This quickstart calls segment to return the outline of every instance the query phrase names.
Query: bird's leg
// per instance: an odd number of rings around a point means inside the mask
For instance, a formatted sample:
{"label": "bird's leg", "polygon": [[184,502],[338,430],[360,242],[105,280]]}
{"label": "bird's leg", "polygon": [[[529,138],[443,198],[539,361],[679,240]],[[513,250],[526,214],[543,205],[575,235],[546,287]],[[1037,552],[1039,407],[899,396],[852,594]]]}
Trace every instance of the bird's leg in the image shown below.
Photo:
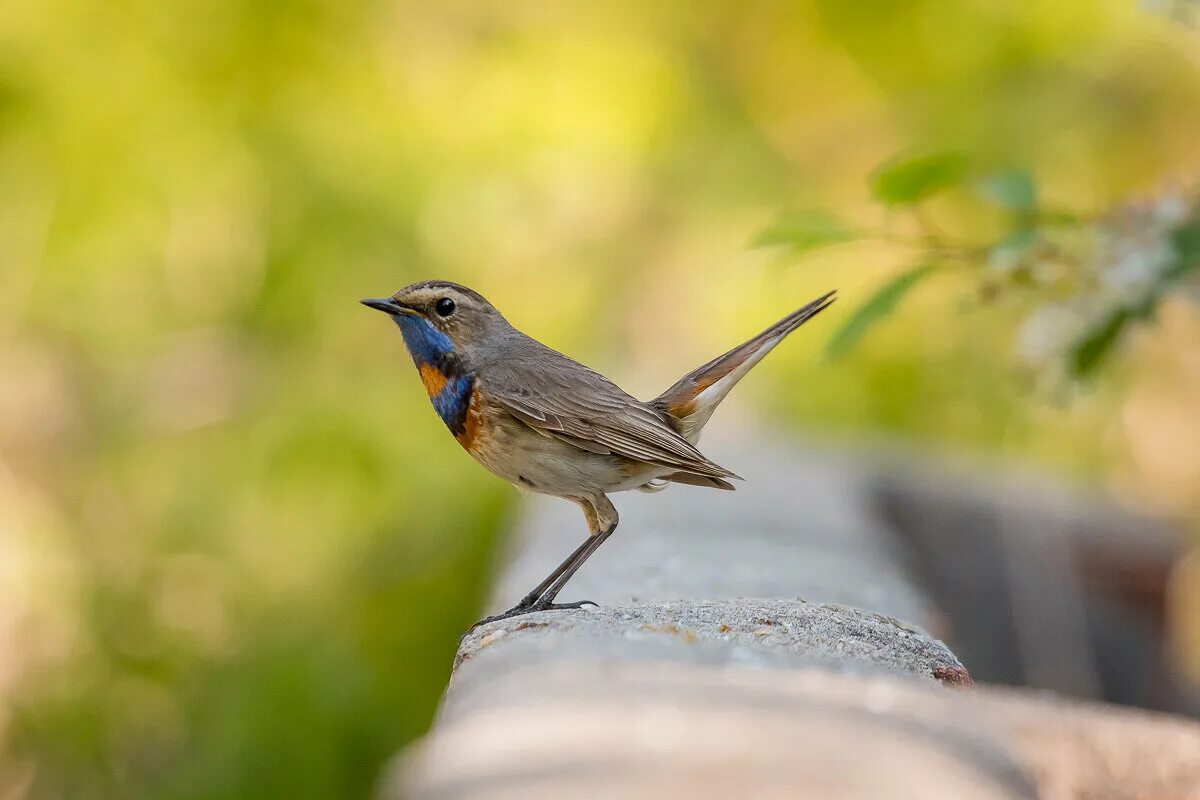
{"label": "bird's leg", "polygon": [[597,605],[591,601],[580,601],[572,603],[555,604],[553,600],[579,568],[614,531],[618,523],[618,514],[606,496],[600,494],[581,500],[575,500],[583,510],[592,534],[580,544],[572,554],[514,607],[501,614],[485,618],[472,625],[468,632],[483,624],[507,619],[535,611],[559,609],[575,609],[587,605]]}
{"label": "bird's leg", "polygon": [[567,603],[553,603],[554,599],[574,574],[612,533],[616,527],[615,522],[610,528],[591,536],[540,584],[515,606],[507,611],[500,614],[484,618],[472,625],[468,633],[481,625],[506,619],[537,611],[577,609],[587,605],[597,606],[595,602],[586,600]]}
{"label": "bird's leg", "polygon": [[581,550],[578,556],[555,580],[530,607],[531,611],[578,608],[588,604],[595,606],[593,601],[580,601],[572,603],[554,604],[554,599],[570,579],[584,563],[607,539],[615,531],[617,523],[613,522],[607,528],[590,538],[585,549]]}
{"label": "bird's leg", "polygon": [[569,556],[509,611],[526,610],[531,608],[538,599],[572,564],[592,543],[595,537],[589,535]]}
{"label": "bird's leg", "polygon": [[[573,552],[540,583],[512,608],[500,614],[484,618],[473,624],[470,630],[487,623],[498,621],[532,612],[536,603],[546,590],[559,580],[561,576],[569,570],[573,573],[572,565],[578,560],[588,557],[584,553],[590,554],[588,549],[593,549],[598,535],[589,535]],[[570,607],[577,607],[587,604],[596,605],[590,601],[583,601]]]}

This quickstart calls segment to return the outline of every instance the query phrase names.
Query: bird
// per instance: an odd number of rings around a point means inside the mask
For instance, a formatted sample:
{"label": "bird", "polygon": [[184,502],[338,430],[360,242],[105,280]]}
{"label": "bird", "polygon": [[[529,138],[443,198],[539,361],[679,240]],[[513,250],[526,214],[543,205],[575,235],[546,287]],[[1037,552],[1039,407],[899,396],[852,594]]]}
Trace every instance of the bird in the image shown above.
{"label": "bird", "polygon": [[654,492],[673,483],[729,490],[740,477],[706,457],[696,448],[701,433],[714,411],[734,386],[781,341],[836,300],[834,289],[791,313],[752,338],[684,375],[655,399],[645,402],[632,397],[608,378],[516,329],[480,292],[444,279],[410,284],[389,297],[362,299],[361,304],[389,315],[398,328],[436,412],[458,442],[483,467],[521,489],[570,500],[582,509],[589,534],[559,566],[506,612],[479,620],[473,627],[537,611],[577,609],[595,602],[554,602],[566,583],[615,531],[620,517],[608,494],[635,489]]}

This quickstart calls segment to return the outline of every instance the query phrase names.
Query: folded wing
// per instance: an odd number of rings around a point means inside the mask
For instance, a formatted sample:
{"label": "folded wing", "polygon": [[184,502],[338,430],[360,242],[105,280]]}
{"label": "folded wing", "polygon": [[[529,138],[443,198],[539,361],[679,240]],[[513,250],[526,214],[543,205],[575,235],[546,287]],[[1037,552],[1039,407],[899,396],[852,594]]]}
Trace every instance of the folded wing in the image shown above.
{"label": "folded wing", "polygon": [[630,396],[602,375],[531,339],[523,349],[519,371],[506,361],[489,365],[481,388],[491,400],[540,433],[563,441],[588,452],[619,455],[630,459],[673,469],[682,474],[715,479],[739,477],[709,460],[677,432],[658,410]]}

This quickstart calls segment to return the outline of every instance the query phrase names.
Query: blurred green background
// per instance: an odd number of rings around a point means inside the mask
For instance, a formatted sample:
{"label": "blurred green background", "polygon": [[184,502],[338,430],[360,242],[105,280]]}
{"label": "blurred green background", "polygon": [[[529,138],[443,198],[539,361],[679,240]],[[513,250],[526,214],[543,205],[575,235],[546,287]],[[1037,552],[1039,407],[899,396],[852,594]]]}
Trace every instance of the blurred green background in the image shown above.
{"label": "blurred green background", "polygon": [[[369,794],[387,757],[429,725],[460,632],[480,613],[490,562],[519,496],[461,453],[435,417],[392,327],[356,302],[432,276],[477,287],[525,331],[604,370],[641,397],[830,287],[846,300],[770,358],[732,404],[828,440],[894,438],[1032,462],[1097,481],[1131,503],[1200,518],[1200,313],[1173,300],[1084,391],[1045,392],[1013,365],[1013,327],[1031,301],[978,303],[975,276],[951,273],[924,283],[844,359],[822,356],[833,327],[908,258],[887,244],[847,244],[798,259],[748,244],[782,209],[821,206],[863,224],[889,225],[867,188],[873,167],[906,148],[956,148],[984,164],[1028,169],[1049,202],[1090,214],[1193,178],[1200,163],[1200,33],[1163,12],[1126,0],[1051,3],[930,0],[911,2],[571,3],[6,0],[0,17],[0,798],[354,797]],[[968,236],[991,225],[949,202],[929,212]]]}

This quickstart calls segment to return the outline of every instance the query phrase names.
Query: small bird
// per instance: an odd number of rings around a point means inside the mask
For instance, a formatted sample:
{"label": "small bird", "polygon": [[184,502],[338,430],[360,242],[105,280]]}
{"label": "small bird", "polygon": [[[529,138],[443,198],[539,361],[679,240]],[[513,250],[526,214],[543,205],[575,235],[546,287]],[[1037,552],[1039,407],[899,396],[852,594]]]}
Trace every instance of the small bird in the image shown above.
{"label": "small bird", "polygon": [[834,301],[832,291],[790,314],[755,337],[690,372],[654,400],[640,402],[604,376],[515,329],[480,293],[453,282],[434,280],[412,284],[388,298],[363,299],[362,304],[390,315],[398,328],[436,411],[461,446],[487,469],[520,488],[569,500],[582,508],[590,535],[548,576],[507,612],[478,621],[474,626],[535,611],[578,608],[593,602],[554,603],[563,586],[616,529],[619,515],[607,494],[632,489],[655,491],[673,482],[733,491],[737,475],[709,460],[695,447],[704,425],[735,384],[783,339]]}

